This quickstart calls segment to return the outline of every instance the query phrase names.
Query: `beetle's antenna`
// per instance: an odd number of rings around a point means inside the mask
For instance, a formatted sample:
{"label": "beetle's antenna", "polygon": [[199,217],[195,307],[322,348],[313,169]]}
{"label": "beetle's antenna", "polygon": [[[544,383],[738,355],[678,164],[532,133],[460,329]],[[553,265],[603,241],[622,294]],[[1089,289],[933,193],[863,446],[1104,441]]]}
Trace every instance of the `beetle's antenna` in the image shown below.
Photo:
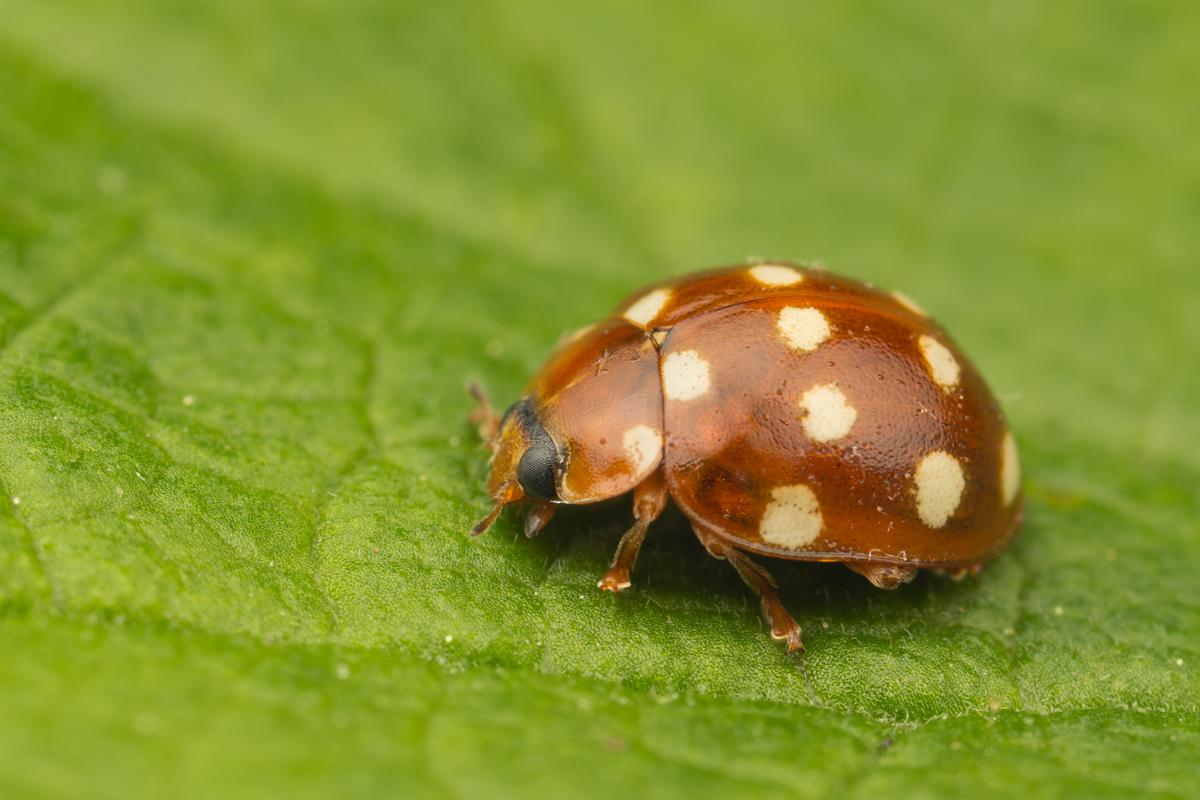
{"label": "beetle's antenna", "polygon": [[491,512],[484,518],[477,523],[470,531],[470,536],[475,537],[481,535],[493,524],[505,505],[505,500],[499,500]]}

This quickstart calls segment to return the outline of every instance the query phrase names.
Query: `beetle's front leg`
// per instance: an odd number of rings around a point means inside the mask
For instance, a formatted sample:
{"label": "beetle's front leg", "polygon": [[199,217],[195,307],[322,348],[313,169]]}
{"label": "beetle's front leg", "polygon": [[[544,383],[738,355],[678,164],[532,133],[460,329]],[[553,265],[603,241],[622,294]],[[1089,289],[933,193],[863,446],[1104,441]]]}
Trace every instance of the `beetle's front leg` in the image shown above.
{"label": "beetle's front leg", "polygon": [[649,526],[664,511],[669,495],[664,470],[661,466],[634,489],[634,508],[635,524],[621,539],[609,570],[597,584],[601,591],[619,592],[631,586],[630,573],[634,565]]}

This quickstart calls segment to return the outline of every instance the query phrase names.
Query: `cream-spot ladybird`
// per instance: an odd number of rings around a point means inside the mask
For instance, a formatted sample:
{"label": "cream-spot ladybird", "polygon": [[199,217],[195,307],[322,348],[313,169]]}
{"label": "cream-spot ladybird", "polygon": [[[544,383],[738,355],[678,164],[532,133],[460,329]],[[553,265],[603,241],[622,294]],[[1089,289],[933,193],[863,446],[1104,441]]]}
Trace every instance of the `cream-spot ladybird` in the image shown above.
{"label": "cream-spot ladybird", "polygon": [[912,579],[919,568],[937,568],[954,575],[976,572],[1011,543],[1024,517],[1017,448],[996,400],[973,365],[913,300],[803,265],[762,263],[683,276],[633,293],[609,318],[566,336],[503,419],[493,412],[481,389],[474,389],[483,406],[474,414],[494,455],[487,486],[494,508],[471,532],[478,535],[488,528],[506,504],[531,501],[525,532],[533,536],[549,521],[557,505],[592,503],[632,491],[635,523],[619,544],[611,567],[598,584],[603,591],[625,590],[647,528],[672,498],[710,554],[729,561],[760,598],[774,637],[801,651],[800,628],[783,606],[766,571],[746,554],[841,563],[888,589]]}

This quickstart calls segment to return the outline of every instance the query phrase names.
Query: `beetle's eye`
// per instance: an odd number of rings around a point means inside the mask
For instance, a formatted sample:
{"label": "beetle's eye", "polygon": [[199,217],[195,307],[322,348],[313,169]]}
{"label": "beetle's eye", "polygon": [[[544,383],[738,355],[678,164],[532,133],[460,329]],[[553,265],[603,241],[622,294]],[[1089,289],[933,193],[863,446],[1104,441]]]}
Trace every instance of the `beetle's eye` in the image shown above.
{"label": "beetle's eye", "polygon": [[547,436],[544,443],[538,440],[534,441],[519,462],[517,473],[518,482],[525,494],[536,499],[558,499],[555,478],[555,468],[557,461],[557,455],[552,443]]}
{"label": "beetle's eye", "polygon": [[536,499],[550,500],[558,499],[556,484],[556,470],[558,462],[558,454],[553,441],[533,412],[529,400],[525,399],[514,406],[509,413],[515,413],[519,424],[526,432],[530,439],[529,446],[519,462],[517,469],[517,480],[525,494]]}

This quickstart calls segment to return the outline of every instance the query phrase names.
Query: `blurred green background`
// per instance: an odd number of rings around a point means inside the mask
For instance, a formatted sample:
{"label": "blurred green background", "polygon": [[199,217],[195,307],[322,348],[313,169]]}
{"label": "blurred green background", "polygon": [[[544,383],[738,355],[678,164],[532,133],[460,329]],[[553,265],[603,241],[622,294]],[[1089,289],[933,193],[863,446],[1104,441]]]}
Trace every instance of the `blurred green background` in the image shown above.
{"label": "blurred green background", "polygon": [[[1143,2],[551,3],[216,2],[0,0],[0,482],[0,794],[6,797],[566,797],[1064,796],[1194,797],[1200,749],[1200,162],[1200,6],[1167,0]],[[783,599],[803,626],[807,654],[789,659],[766,634],[753,599],[727,566],[708,559],[676,514],[653,530],[627,595],[600,597],[593,588],[630,516],[625,501],[561,514],[537,540],[526,541],[512,512],[478,542],[464,534],[485,509],[486,456],[467,423],[466,381],[480,378],[500,404],[509,403],[561,333],[601,316],[633,288],[668,275],[752,258],[805,259],[913,296],[948,328],[1001,396],[1023,452],[1030,507],[1023,538],[973,585],[926,576],[891,594],[831,565],[773,564]]]}

